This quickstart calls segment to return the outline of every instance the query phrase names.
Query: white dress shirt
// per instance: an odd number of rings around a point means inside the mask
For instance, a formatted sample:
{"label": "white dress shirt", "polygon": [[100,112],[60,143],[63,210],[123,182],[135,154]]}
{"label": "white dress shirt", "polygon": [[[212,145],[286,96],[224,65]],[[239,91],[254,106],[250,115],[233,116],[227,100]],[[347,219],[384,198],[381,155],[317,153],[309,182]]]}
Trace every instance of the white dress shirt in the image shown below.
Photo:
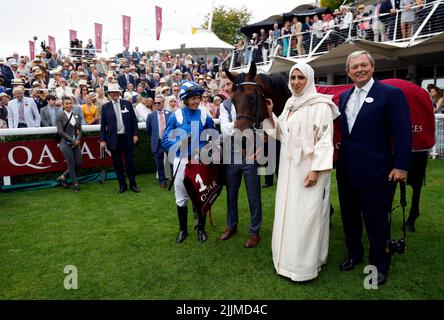
{"label": "white dress shirt", "polygon": [[[117,134],[125,134],[125,128],[123,123],[122,112],[120,105],[120,100],[114,101],[113,99],[112,102],[116,115],[117,125]],[[121,124],[119,129],[119,123]]]}
{"label": "white dress shirt", "polygon": [[220,110],[220,115],[219,117],[220,121],[220,125],[222,134],[224,134],[230,136],[234,135],[234,122],[236,119],[236,110],[234,104],[231,104],[231,112],[232,120],[234,120],[230,122],[229,114],[228,113],[225,107],[221,103]]}
{"label": "white dress shirt", "polygon": [[[346,113],[349,130],[350,133],[355,122],[357,116],[368,94],[374,83],[375,82],[373,78],[371,78],[360,90],[355,86],[354,91],[350,96],[346,106],[345,113]],[[360,102],[358,110],[355,111],[356,117],[353,117],[355,102],[358,97],[360,101]],[[359,96],[356,93],[359,91]]]}

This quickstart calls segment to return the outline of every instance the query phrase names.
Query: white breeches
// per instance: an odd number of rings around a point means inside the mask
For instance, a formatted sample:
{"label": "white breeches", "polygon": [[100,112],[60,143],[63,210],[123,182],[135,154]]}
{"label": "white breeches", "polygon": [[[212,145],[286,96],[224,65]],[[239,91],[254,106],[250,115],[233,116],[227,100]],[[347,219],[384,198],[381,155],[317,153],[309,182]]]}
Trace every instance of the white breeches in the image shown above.
{"label": "white breeches", "polygon": [[[185,207],[186,206],[189,199],[189,197],[183,182],[184,182],[184,178],[185,168],[188,161],[187,159],[182,159],[182,161],[179,160],[181,159],[176,157],[174,160],[173,169],[173,173],[177,171],[177,173],[174,182],[175,194],[176,202],[177,206],[181,207]],[[178,165],[179,166],[178,170],[177,170]],[[179,164],[180,161],[180,166]]]}

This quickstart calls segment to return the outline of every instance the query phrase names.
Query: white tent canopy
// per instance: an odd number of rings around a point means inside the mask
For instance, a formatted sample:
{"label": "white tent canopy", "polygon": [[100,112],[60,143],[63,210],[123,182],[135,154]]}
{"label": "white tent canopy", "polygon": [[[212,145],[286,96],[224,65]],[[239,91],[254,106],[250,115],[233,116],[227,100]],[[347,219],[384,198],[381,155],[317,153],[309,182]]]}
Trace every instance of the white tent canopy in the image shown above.
{"label": "white tent canopy", "polygon": [[[195,34],[185,35],[177,31],[166,29],[168,30],[163,30],[159,41],[157,41],[154,34],[143,34],[131,35],[131,47],[138,46],[141,51],[150,51],[157,50],[164,51],[168,50],[174,53],[179,53],[181,50],[181,45],[185,45],[182,51],[184,53],[189,53],[198,56],[203,56],[207,55],[212,56],[218,55],[223,49],[228,50],[234,49],[234,47],[218,38],[214,33],[207,30],[198,30]],[[122,39],[114,39],[110,41],[108,49],[109,53],[116,52],[122,52],[123,48],[121,47]]]}
{"label": "white tent canopy", "polygon": [[[157,47],[156,49],[161,50],[168,50],[175,53],[181,51],[181,45],[184,45],[183,52],[186,53],[190,53],[199,56],[209,55],[212,56],[218,55],[222,50],[233,50],[234,46],[223,41],[217,37],[214,33],[207,30],[200,30],[195,33],[187,36],[183,35],[181,36],[175,35],[173,36],[174,42],[172,45],[170,41],[166,41]],[[161,40],[163,35],[166,39],[170,39],[170,34],[166,33],[162,33]]]}

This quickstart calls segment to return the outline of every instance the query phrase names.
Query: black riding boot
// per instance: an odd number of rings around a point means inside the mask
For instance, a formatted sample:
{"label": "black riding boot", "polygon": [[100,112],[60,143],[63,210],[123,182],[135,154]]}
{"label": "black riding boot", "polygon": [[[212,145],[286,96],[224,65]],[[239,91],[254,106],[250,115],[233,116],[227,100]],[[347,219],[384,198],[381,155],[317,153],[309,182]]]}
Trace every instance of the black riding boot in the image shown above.
{"label": "black riding boot", "polygon": [[181,207],[177,206],[178,215],[179,223],[179,233],[177,236],[176,241],[178,244],[183,242],[187,236],[187,207]]}
{"label": "black riding boot", "polygon": [[198,214],[198,240],[201,242],[206,242],[208,239],[205,231],[206,217],[204,217],[199,211]]}

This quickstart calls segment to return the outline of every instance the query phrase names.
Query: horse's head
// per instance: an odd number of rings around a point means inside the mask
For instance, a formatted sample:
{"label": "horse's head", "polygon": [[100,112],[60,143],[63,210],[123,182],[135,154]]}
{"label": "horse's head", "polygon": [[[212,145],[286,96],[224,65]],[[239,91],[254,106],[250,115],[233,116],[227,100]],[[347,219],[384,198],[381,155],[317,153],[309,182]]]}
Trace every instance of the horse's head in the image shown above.
{"label": "horse's head", "polygon": [[266,99],[259,85],[255,80],[257,71],[255,63],[252,63],[248,73],[232,73],[227,70],[225,72],[228,78],[233,82],[232,95],[231,99],[236,109],[237,118],[236,119],[236,127],[241,130],[249,128],[257,128],[260,124],[267,116],[267,106]]}

